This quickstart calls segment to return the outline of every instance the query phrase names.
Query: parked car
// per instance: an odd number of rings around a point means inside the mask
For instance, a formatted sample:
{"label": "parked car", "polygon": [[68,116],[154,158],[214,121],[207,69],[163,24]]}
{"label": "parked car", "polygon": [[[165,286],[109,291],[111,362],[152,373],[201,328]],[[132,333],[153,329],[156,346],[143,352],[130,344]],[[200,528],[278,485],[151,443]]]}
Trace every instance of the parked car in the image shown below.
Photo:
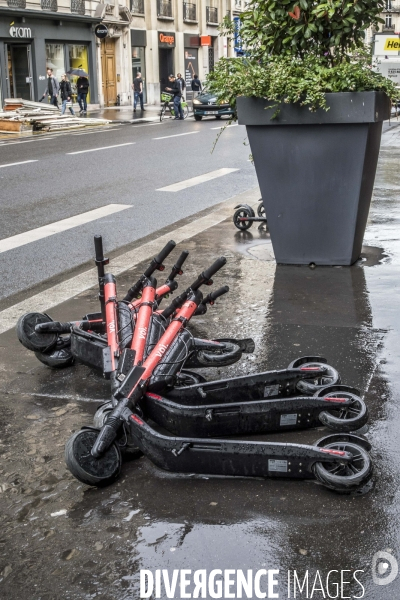
{"label": "parked car", "polygon": [[210,116],[214,116],[219,120],[223,115],[234,116],[235,112],[228,104],[221,104],[217,103],[217,99],[214,94],[210,93],[204,90],[198,96],[193,99],[193,111],[195,120],[200,121],[203,117]]}

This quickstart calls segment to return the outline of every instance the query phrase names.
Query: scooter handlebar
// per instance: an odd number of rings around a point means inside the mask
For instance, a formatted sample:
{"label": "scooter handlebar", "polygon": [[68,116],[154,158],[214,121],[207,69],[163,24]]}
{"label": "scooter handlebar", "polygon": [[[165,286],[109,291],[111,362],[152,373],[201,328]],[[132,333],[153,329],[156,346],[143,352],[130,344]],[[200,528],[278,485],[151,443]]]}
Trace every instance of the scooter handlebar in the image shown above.
{"label": "scooter handlebar", "polygon": [[206,284],[210,281],[213,275],[218,271],[226,264],[227,260],[226,258],[222,256],[215,261],[210,267],[200,274],[196,281],[192,284],[191,289],[196,291],[201,285]]}
{"label": "scooter handlebar", "polygon": [[103,245],[102,240],[102,236],[100,235],[95,235],[94,238],[96,261],[102,261],[104,258]]}
{"label": "scooter handlebar", "polygon": [[152,261],[148,268],[145,272],[145,277],[149,277],[156,269],[163,270],[162,266],[163,262],[172,251],[175,248],[176,244],[172,239],[166,245],[160,252]]}
{"label": "scooter handlebar", "polygon": [[182,275],[182,267],[189,254],[189,252],[185,250],[180,255],[178,259],[172,269],[167,281],[173,281],[174,279],[177,275]]}
{"label": "scooter handlebar", "polygon": [[229,286],[224,286],[210,293],[203,299],[202,304],[206,304],[208,303],[212,305],[218,297],[222,296],[223,295],[228,292],[229,292]]}

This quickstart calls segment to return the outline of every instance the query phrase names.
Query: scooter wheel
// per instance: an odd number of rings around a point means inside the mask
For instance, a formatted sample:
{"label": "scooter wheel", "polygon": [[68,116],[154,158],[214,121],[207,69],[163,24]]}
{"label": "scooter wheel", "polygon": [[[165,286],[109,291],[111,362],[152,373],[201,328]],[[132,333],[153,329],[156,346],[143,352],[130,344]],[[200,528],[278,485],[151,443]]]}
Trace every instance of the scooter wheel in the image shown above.
{"label": "scooter wheel", "polygon": [[266,218],[266,215],[264,205],[262,201],[262,199],[260,199],[260,202],[257,208],[257,216],[260,218]]}
{"label": "scooter wheel", "polygon": [[339,391],[341,392],[331,392],[325,395],[326,398],[339,396],[344,398],[348,398],[352,401],[351,405],[343,406],[339,404],[332,404],[332,409],[326,410],[320,413],[319,418],[322,423],[334,431],[351,432],[361,428],[368,422],[368,410],[366,404],[361,398],[354,394],[347,392]]}
{"label": "scooter wheel", "polygon": [[[131,458],[137,458],[143,455],[142,451],[136,446],[129,443],[123,434],[123,437],[116,440],[116,442],[123,456]],[[107,402],[99,406],[94,416],[93,423],[93,427],[100,429],[105,423],[109,415],[113,408],[112,402]]]}
{"label": "scooter wheel", "polygon": [[175,386],[173,387],[186,387],[197,384],[207,382],[206,378],[199,374],[188,370],[182,370],[177,374]]}
{"label": "scooter wheel", "polygon": [[314,378],[299,380],[296,384],[296,389],[306,395],[312,395],[314,394],[324,387],[340,383],[340,376],[337,370],[327,364],[318,362],[311,362],[300,365],[302,369],[317,367],[322,367],[326,369],[326,373],[320,375]]}
{"label": "scooter wheel", "polygon": [[85,484],[99,487],[108,485],[114,482],[119,475],[122,464],[122,459],[120,449],[114,442],[103,455],[99,459],[95,458],[90,454],[99,432],[87,429],[83,429],[73,434],[66,443],[65,450],[65,460],[68,468],[73,475],[80,481]]}
{"label": "scooter wheel", "polygon": [[314,473],[317,479],[324,485],[330,489],[340,492],[349,492],[357,490],[368,482],[372,475],[373,469],[371,459],[367,451],[357,444],[350,442],[334,442],[322,447],[322,448],[350,452],[353,456],[351,462],[341,464],[337,462],[328,463],[316,462],[313,467]]}
{"label": "scooter wheel", "polygon": [[58,369],[65,368],[73,364],[74,360],[70,347],[66,347],[66,343],[63,339],[59,339],[56,346],[50,353],[36,352],[35,351],[35,355],[38,360],[47,366],[54,369]]}
{"label": "scooter wheel", "polygon": [[215,350],[199,350],[197,353],[197,359],[201,366],[208,367],[214,367],[227,366],[235,363],[242,357],[242,351],[239,345],[228,342],[223,342],[223,346],[221,343],[221,349],[216,348]]}
{"label": "scooter wheel", "polygon": [[56,345],[58,337],[58,333],[35,333],[35,326],[42,323],[52,322],[52,319],[46,315],[41,313],[27,313],[19,318],[16,327],[18,339],[23,346],[29,350],[41,352],[47,351]]}
{"label": "scooter wheel", "polygon": [[252,221],[242,220],[243,218],[252,216],[247,209],[243,208],[239,208],[234,214],[233,219],[234,224],[238,229],[243,231],[248,229],[252,226],[253,222]]}

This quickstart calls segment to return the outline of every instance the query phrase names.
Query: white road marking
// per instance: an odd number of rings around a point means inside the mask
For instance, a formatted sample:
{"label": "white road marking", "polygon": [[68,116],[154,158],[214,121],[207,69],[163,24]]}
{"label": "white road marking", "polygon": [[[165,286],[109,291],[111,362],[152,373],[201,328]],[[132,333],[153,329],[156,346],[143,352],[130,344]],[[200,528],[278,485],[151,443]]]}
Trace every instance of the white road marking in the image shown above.
{"label": "white road marking", "polygon": [[101,218],[127,209],[132,207],[131,205],[119,204],[111,204],[65,219],[1,240],[0,241],[0,253],[7,251],[50,236]]}
{"label": "white road marking", "polygon": [[93,134],[94,133],[103,133],[111,131],[116,131],[122,129],[119,127],[112,127],[114,128],[110,128],[103,130],[93,130],[81,132],[77,131],[78,132],[70,132],[69,135],[76,136]]}
{"label": "white road marking", "polygon": [[[97,269],[94,268],[62,282],[35,295],[31,295],[26,299],[0,312],[0,334],[15,327],[16,323],[20,316],[28,312],[46,312],[50,309],[91,288],[98,286],[98,280]],[[225,201],[215,210],[200,218],[178,228],[173,231],[173,239],[177,244],[191,238],[213,226],[223,221],[232,214],[232,210],[236,204],[245,203],[253,204],[260,198],[260,192],[258,187]],[[149,242],[113,259],[112,264],[112,273],[116,276],[134,267],[143,261],[148,260],[159,253],[160,249],[171,239],[171,233],[169,232],[164,235],[154,238]]]}
{"label": "white road marking", "polygon": [[24,164],[38,162],[38,160],[26,160],[28,161],[23,161],[14,163],[4,164],[5,165],[0,165],[0,168],[3,168],[13,166],[22,165]]}
{"label": "white road marking", "polygon": [[112,149],[114,148],[126,146],[135,144],[135,142],[131,142],[129,143],[125,143],[106,147],[102,147],[91,149],[78,151],[66,153],[68,155],[74,155],[84,153],[92,152],[102,150]]}
{"label": "white road marking", "polygon": [[144,121],[148,122],[159,121],[159,116],[157,117],[146,117],[142,118],[134,119],[129,120],[129,122],[133,124],[140,121],[140,122]]}
{"label": "white road marking", "polygon": [[189,179],[167,186],[160,188],[155,191],[177,192],[190,187],[203,183],[231,173],[240,170],[236,168],[222,168],[217,170]]}
{"label": "white road marking", "polygon": [[225,127],[225,128],[234,127],[238,126],[238,123],[230,125],[224,125],[216,127],[212,127],[211,129],[213,130],[217,130],[222,129]]}
{"label": "white road marking", "polygon": [[193,132],[189,132],[177,134],[166,136],[154,138],[152,139],[155,140],[167,139],[181,136],[195,134],[199,133],[199,131],[191,131]]}

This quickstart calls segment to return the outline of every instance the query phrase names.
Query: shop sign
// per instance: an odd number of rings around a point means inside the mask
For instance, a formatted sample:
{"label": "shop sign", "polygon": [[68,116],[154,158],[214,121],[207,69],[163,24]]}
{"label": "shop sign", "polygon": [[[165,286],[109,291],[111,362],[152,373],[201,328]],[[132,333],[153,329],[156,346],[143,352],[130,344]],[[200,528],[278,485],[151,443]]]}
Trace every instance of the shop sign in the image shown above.
{"label": "shop sign", "polygon": [[13,22],[10,27],[9,32],[10,36],[14,38],[32,38],[32,32],[30,27],[17,27],[13,25]]}
{"label": "shop sign", "polygon": [[208,46],[208,47],[212,46],[211,37],[212,36],[207,35],[205,36],[200,36],[200,40],[201,46]]}
{"label": "shop sign", "polygon": [[94,31],[97,38],[102,39],[106,38],[108,34],[108,30],[107,26],[103,24],[100,24],[95,27],[95,31]]}
{"label": "shop sign", "polygon": [[173,32],[159,32],[158,35],[158,43],[159,47],[164,48],[168,48],[175,47],[175,33]]}

